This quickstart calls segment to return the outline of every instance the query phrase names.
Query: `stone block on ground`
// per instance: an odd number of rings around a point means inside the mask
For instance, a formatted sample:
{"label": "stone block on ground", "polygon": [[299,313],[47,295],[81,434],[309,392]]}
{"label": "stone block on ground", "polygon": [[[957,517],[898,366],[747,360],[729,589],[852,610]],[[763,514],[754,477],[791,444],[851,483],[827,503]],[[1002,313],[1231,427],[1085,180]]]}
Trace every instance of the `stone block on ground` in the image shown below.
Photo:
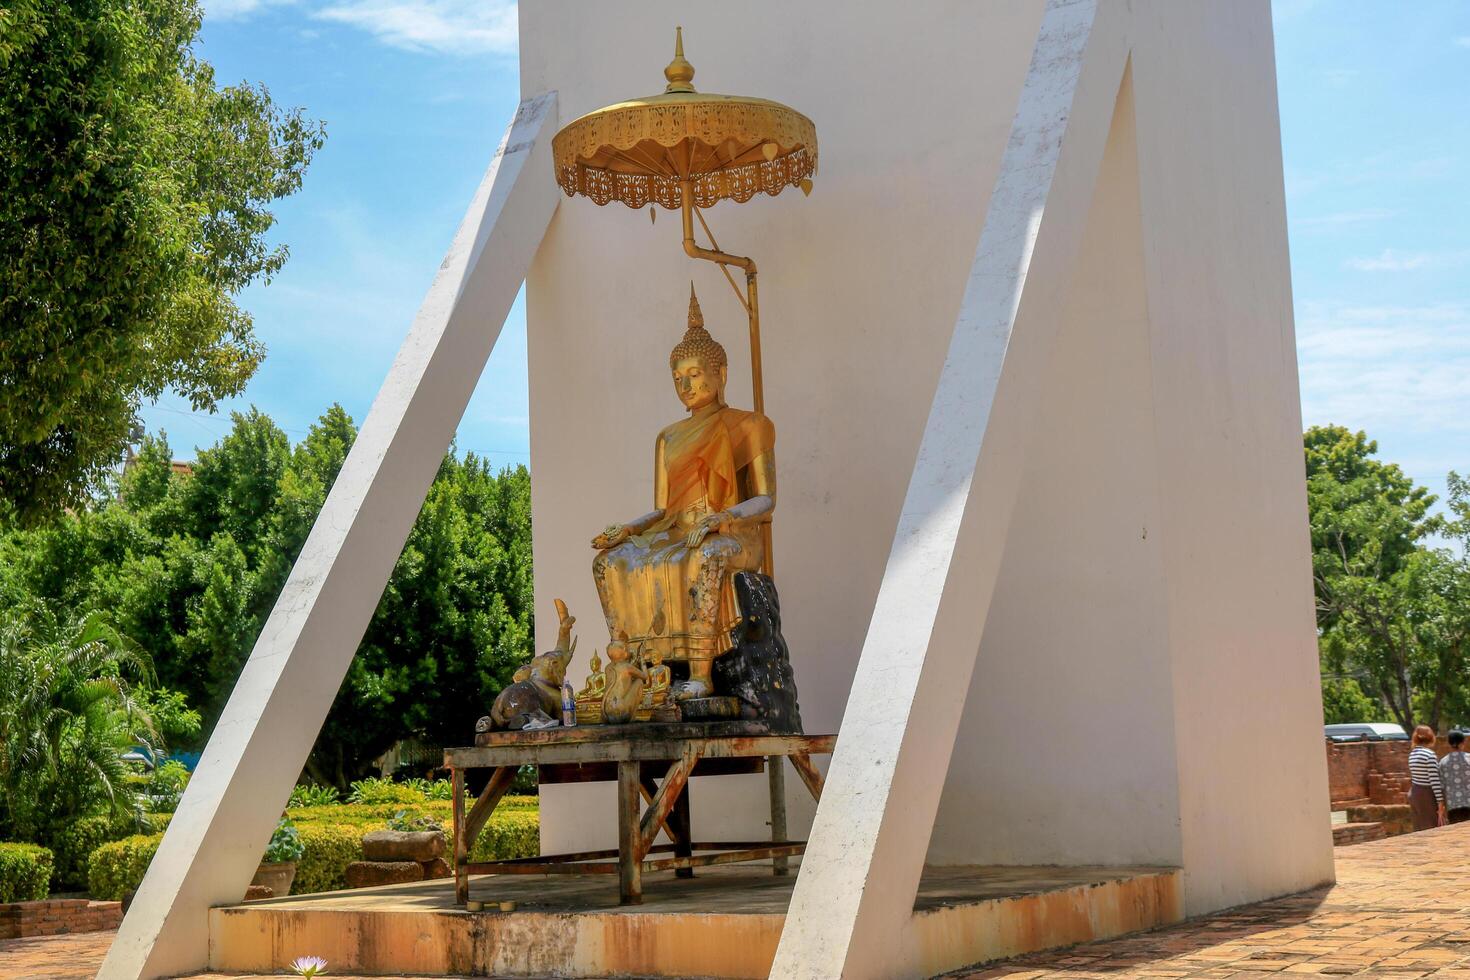
{"label": "stone block on ground", "polygon": [[445,854],[445,836],[439,831],[410,831],[377,830],[363,836],[362,847],[365,862],[429,862]]}
{"label": "stone block on ground", "polygon": [[424,879],[424,866],[416,861],[363,861],[350,863],[344,872],[348,888],[358,888],[420,881]]}
{"label": "stone block on ground", "polygon": [[1412,832],[1412,815],[1410,806],[1406,804],[1393,804],[1387,805],[1373,804],[1355,806],[1347,809],[1347,819],[1349,823],[1379,823],[1388,837]]}
{"label": "stone block on ground", "polygon": [[1346,846],[1384,839],[1386,835],[1381,824],[1375,823],[1345,823],[1332,827],[1334,846]]}
{"label": "stone block on ground", "polygon": [[448,878],[452,875],[452,870],[445,858],[439,857],[427,862],[422,862],[425,880]]}

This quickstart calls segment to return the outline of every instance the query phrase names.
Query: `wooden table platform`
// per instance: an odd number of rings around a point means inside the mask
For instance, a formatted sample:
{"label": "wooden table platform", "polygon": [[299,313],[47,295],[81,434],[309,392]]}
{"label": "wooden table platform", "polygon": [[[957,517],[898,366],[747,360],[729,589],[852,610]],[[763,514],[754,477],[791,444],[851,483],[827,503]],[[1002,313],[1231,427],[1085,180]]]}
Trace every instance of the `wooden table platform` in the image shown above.
{"label": "wooden table platform", "polygon": [[[470,874],[617,874],[621,904],[641,903],[643,872],[674,869],[678,877],[691,877],[697,867],[770,859],[775,875],[787,874],[787,858],[804,853],[806,841],[787,841],[783,760],[788,759],[815,800],[821,798],[822,776],[809,757],[832,752],[836,735],[772,735],[761,722],[732,722],[559,727],[527,732],[496,732],[477,735],[476,746],[446,749],[443,763],[451,772],[453,791],[455,897],[459,906],[468,902]],[[541,783],[617,780],[618,848],[487,862],[470,862],[469,852],[522,765],[536,765]],[[701,842],[692,840],[687,781],[694,776],[761,771],[767,771],[771,811],[771,841]],[[464,801],[465,773],[478,769],[493,769],[488,785],[467,813]],[[661,831],[671,843],[654,843]]]}

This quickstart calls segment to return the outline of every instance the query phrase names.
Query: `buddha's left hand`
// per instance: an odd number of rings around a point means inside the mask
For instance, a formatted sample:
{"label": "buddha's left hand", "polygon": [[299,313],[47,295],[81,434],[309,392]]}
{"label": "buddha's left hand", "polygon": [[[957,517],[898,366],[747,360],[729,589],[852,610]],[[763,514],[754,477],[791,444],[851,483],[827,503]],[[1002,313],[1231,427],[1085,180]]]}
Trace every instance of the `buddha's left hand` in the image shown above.
{"label": "buddha's left hand", "polygon": [[696,548],[710,532],[723,531],[732,519],[732,515],[723,511],[708,515],[692,528],[686,538],[686,548],[691,549]]}

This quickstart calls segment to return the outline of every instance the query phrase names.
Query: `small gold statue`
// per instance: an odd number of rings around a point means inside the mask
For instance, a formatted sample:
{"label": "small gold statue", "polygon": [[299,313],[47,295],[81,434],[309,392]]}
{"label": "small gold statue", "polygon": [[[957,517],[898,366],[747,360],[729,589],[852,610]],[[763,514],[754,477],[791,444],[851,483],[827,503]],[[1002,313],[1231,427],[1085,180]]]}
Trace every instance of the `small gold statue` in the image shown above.
{"label": "small gold statue", "polygon": [[643,665],[648,681],[648,685],[643,693],[639,711],[640,720],[651,714],[653,708],[663,704],[667,701],[672,685],[672,675],[669,667],[662,663],[663,656],[658,646],[653,646],[648,652],[648,659]]}
{"label": "small gold statue", "polygon": [[576,710],[578,725],[600,724],[602,720],[602,702],[605,689],[605,680],[601,658],[594,649],[589,665],[589,672],[583,688],[574,695]]}
{"label": "small gold statue", "polygon": [[610,662],[604,670],[605,690],[602,705],[602,716],[604,724],[623,724],[633,721],[641,700],[644,687],[648,679],[644,670],[630,662],[625,636],[620,636],[618,640],[608,643],[607,652]]}
{"label": "small gold statue", "polygon": [[675,700],[712,694],[711,661],[729,648],[729,629],[738,619],[732,582],[734,572],[760,570],[764,560],[763,526],[769,522],[776,503],[775,432],[765,415],[727,407],[724,397],[728,364],[726,352],[708,333],[691,284],[687,332],[668,357],[675,391],[690,416],[662,430],[655,443],[655,510],[627,523],[612,525],[591,541],[599,553],[593,563],[594,577],[611,637],[623,634],[661,669],[664,660],[688,662],[690,676],[672,692]]}

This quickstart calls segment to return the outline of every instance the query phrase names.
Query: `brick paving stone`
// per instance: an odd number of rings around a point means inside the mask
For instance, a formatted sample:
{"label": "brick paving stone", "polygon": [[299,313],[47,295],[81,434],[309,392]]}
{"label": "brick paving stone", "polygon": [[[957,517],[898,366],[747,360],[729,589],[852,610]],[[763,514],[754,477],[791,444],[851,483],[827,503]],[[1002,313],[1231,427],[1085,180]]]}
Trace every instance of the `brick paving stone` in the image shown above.
{"label": "brick paving stone", "polygon": [[[1470,980],[1470,824],[1360,844],[1336,852],[1338,881],[1336,886],[1215,914],[1155,933],[1019,958],[1005,967],[1039,972],[1026,974],[1029,980],[1076,980],[1099,973],[1113,977],[1182,977],[1190,980],[1319,976],[1349,976],[1370,980]],[[1066,965],[1067,957],[1087,956],[1086,973]],[[988,974],[971,970],[950,974],[957,980],[968,980]]]}

